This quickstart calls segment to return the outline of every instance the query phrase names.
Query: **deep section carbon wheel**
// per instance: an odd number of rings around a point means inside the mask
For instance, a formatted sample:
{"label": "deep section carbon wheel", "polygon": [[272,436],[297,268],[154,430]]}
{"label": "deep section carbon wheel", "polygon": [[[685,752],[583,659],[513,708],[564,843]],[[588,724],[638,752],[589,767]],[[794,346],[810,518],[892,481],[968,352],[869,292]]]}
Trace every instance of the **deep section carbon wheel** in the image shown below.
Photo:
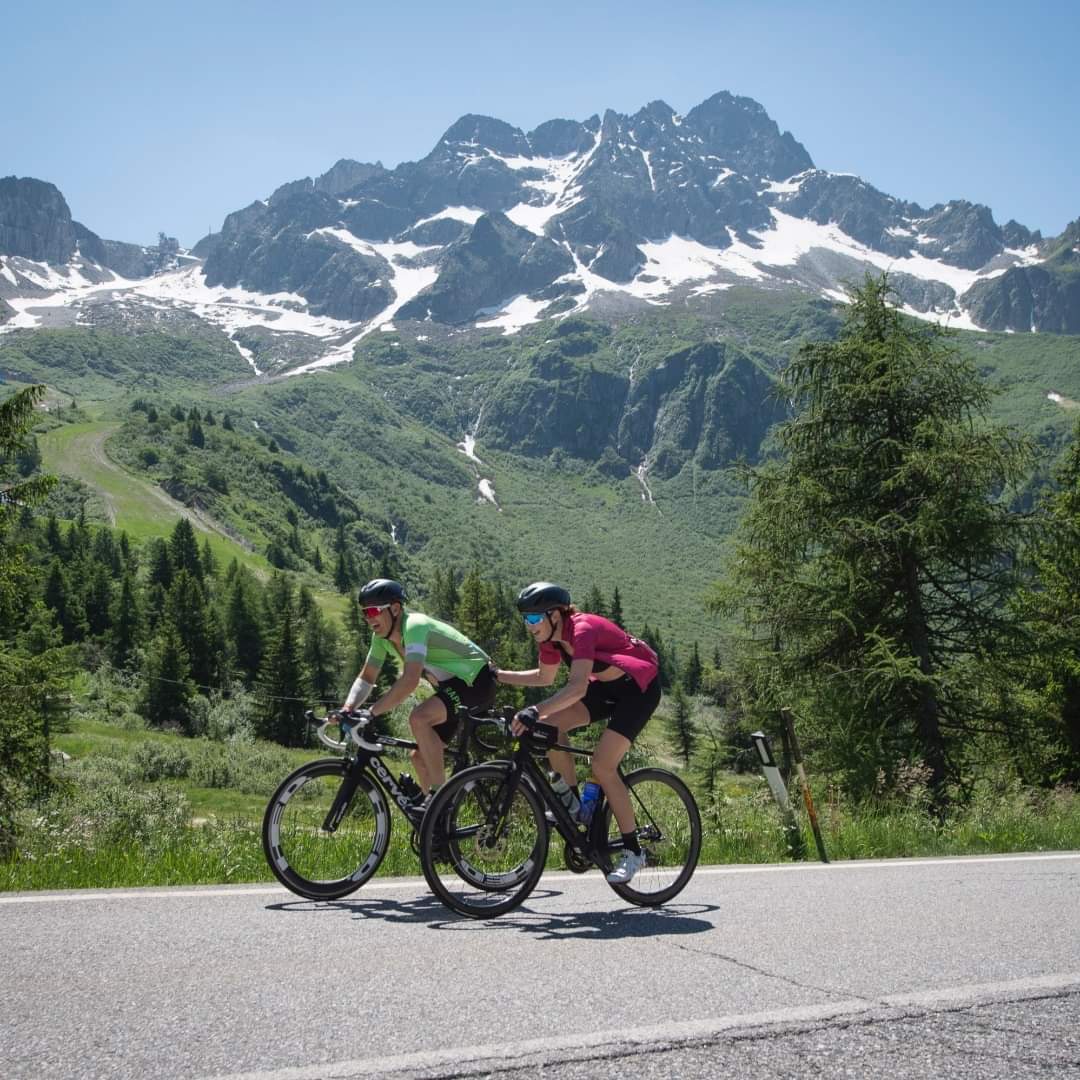
{"label": "deep section carbon wheel", "polygon": [[296,770],[281,783],[269,802],[263,819],[262,834],[264,852],[275,877],[291,891],[308,899],[322,900],[344,897],[359,888],[376,872],[390,844],[391,814],[383,793],[372,778],[361,772],[347,806],[339,809],[337,827],[331,831],[325,827],[352,766],[346,759],[334,758],[313,761]]}

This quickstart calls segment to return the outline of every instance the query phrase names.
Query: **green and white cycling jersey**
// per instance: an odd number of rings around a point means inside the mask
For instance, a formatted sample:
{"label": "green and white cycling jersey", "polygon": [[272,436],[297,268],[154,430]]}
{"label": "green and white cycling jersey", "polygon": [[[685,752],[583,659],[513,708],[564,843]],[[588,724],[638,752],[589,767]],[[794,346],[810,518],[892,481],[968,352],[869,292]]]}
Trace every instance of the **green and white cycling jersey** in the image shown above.
{"label": "green and white cycling jersey", "polygon": [[[448,624],[420,612],[403,612],[401,632],[405,662],[422,661],[424,672],[440,683],[456,677],[471,685],[480,671],[490,662],[487,654],[463,634]],[[374,636],[365,663],[380,670],[386,658],[391,657],[401,665],[400,657],[394,645],[386,638]]]}

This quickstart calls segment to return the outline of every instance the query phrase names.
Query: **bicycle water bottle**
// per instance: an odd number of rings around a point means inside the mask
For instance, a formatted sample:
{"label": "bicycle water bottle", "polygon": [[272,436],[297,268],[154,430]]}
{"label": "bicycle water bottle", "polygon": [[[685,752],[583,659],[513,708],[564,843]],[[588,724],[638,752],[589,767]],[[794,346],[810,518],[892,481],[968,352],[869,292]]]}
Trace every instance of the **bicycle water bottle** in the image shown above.
{"label": "bicycle water bottle", "polygon": [[402,772],[398,778],[398,787],[407,798],[411,800],[422,794],[422,790],[414,778],[408,773]]}
{"label": "bicycle water bottle", "polygon": [[578,812],[581,805],[576,791],[564,779],[560,773],[551,773],[551,786],[572,819]]}
{"label": "bicycle water bottle", "polygon": [[599,803],[602,791],[600,785],[590,780],[583,787],[577,818],[580,823],[586,825],[590,823]]}

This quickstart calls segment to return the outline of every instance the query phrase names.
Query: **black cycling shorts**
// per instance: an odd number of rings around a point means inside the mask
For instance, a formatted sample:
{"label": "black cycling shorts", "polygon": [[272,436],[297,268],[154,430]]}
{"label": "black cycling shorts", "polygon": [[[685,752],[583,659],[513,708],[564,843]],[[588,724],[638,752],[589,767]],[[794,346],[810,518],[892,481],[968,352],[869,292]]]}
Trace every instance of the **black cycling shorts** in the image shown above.
{"label": "black cycling shorts", "polygon": [[620,679],[606,682],[592,681],[583,699],[591,721],[607,720],[607,728],[634,742],[659,704],[661,694],[659,675],[655,676],[643,692],[631,675],[627,674]]}
{"label": "black cycling shorts", "polygon": [[447,711],[447,720],[431,728],[445,745],[450,745],[458,726],[457,712],[463,707],[471,708],[490,708],[494,704],[497,685],[493,669],[486,665],[477,675],[471,685],[457,677],[438,683],[434,695],[444,703]]}

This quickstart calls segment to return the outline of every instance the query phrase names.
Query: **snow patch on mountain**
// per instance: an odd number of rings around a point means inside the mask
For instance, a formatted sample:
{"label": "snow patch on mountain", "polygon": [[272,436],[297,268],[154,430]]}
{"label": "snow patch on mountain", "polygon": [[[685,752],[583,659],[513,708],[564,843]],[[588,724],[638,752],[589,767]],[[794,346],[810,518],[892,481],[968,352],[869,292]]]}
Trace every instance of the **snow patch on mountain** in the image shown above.
{"label": "snow patch on mountain", "polygon": [[502,328],[504,335],[513,334],[525,326],[538,321],[540,312],[548,305],[549,301],[543,300],[533,300],[524,295],[518,295],[498,306],[479,309],[476,313],[477,317],[492,315],[497,317],[483,321],[476,322],[478,328]]}
{"label": "snow patch on mountain", "polygon": [[435,214],[417,221],[412,227],[414,228],[435,221],[443,219],[449,219],[461,221],[471,225],[475,223],[486,211],[474,207],[456,206],[450,206]]}
{"label": "snow patch on mountain", "polygon": [[535,190],[544,198],[540,204],[521,202],[505,212],[506,216],[513,222],[539,235],[543,234],[544,228],[551,218],[569,209],[581,201],[584,197],[578,181],[600,144],[603,135],[601,130],[596,136],[592,147],[580,154],[554,158],[512,159],[499,159],[506,161],[514,160],[526,162],[530,168],[542,170],[545,174],[541,179],[525,180],[524,186]]}

